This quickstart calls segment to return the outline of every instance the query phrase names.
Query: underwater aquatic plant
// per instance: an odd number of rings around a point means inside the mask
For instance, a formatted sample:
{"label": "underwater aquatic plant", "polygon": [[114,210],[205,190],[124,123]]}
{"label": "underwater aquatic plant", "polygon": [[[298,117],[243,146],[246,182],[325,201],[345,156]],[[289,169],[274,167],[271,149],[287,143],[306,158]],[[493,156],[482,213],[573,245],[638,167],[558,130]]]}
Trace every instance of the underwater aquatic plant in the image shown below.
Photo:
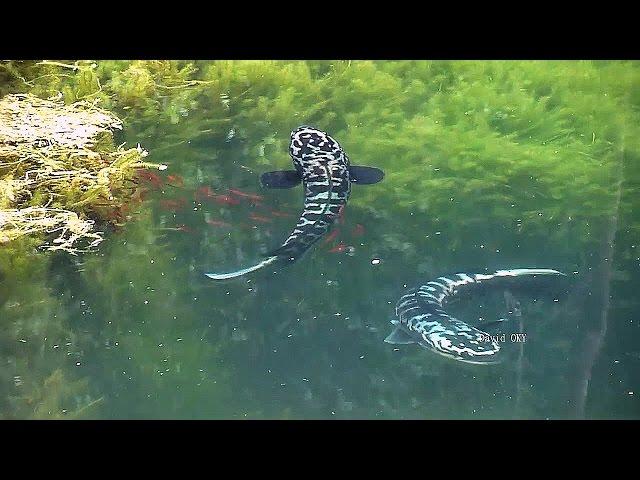
{"label": "underwater aquatic plant", "polygon": [[6,95],[0,102],[0,243],[5,243],[25,235],[61,232],[46,248],[50,250],[62,250],[76,254],[79,250],[78,244],[85,240],[90,248],[96,246],[102,239],[102,233],[95,230],[94,223],[109,223],[109,213],[129,200],[136,188],[133,180],[136,168],[161,168],[142,160],[148,153],[140,147],[128,149],[113,147],[112,132],[123,127],[121,121],[112,114],[97,107],[94,103],[83,101],[65,105],[60,99],[44,100],[28,94]]}
{"label": "underwater aquatic plant", "polygon": [[99,244],[103,239],[100,232],[93,232],[93,220],[81,220],[76,213],[58,209],[37,207],[29,207],[24,209],[4,210],[0,211],[0,227],[2,231],[0,235],[0,243],[4,243],[26,235],[41,233],[51,234],[60,232],[50,243],[43,246],[48,250],[63,250],[76,255],[79,250],[76,245],[81,238],[90,242],[86,248],[91,248]]}

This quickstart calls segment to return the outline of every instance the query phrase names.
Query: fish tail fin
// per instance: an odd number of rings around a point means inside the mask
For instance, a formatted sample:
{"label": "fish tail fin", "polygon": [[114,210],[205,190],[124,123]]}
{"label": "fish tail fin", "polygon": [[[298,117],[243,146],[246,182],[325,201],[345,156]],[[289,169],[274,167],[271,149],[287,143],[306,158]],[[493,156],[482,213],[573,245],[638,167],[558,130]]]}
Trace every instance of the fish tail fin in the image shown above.
{"label": "fish tail fin", "polygon": [[258,270],[271,264],[278,260],[279,256],[271,256],[252,266],[231,272],[225,273],[206,273],[205,275],[209,278],[216,280],[224,280],[239,277],[251,272]]}
{"label": "fish tail fin", "polygon": [[553,269],[535,268],[520,268],[518,269],[503,270],[499,270],[495,273],[500,276],[515,276],[538,275],[556,275],[565,276],[567,275],[559,271]]}
{"label": "fish tail fin", "polygon": [[301,254],[305,251],[298,247],[290,245],[283,245],[270,251],[265,255],[268,257],[275,256],[283,260],[294,261],[298,259]]}

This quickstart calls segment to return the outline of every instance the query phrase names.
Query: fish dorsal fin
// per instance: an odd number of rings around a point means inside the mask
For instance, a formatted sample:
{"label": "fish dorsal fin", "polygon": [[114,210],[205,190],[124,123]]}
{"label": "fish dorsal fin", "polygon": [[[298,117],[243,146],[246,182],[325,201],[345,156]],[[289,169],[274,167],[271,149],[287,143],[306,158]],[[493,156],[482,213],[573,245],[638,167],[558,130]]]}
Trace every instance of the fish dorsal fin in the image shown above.
{"label": "fish dorsal fin", "polygon": [[384,342],[392,344],[409,344],[416,343],[416,340],[409,334],[399,325],[384,339]]}
{"label": "fish dorsal fin", "polygon": [[430,310],[441,307],[441,303],[438,295],[439,291],[427,291],[420,288],[415,291],[415,296],[418,306]]}
{"label": "fish dorsal fin", "polygon": [[501,318],[501,319],[494,321],[479,324],[475,326],[480,331],[487,333],[495,333],[499,328],[508,324],[508,319]]}
{"label": "fish dorsal fin", "polygon": [[358,184],[374,184],[380,182],[384,177],[384,172],[380,169],[375,167],[359,166],[349,166],[349,175],[351,182]]}
{"label": "fish dorsal fin", "polygon": [[281,189],[294,187],[301,182],[301,178],[299,174],[296,170],[288,170],[284,171],[276,171],[263,173],[260,178],[260,181],[263,187],[268,188],[279,188]]}

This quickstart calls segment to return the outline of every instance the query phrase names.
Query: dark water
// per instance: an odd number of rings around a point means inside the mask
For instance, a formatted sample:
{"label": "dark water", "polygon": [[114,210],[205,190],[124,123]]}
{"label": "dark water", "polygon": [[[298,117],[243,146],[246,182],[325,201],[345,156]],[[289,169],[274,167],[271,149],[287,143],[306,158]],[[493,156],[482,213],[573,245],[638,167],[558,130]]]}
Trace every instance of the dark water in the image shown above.
{"label": "dark water", "polygon": [[[640,336],[637,313],[638,259],[632,214],[620,210],[636,188],[627,181],[607,199],[610,215],[596,215],[581,222],[557,214],[558,205],[570,204],[569,212],[583,208],[573,195],[548,198],[535,182],[544,181],[543,172],[509,176],[510,196],[501,196],[506,187],[489,182],[472,193],[453,182],[446,189],[450,193],[438,203],[423,204],[430,185],[413,181],[422,174],[435,181],[446,163],[433,162],[434,150],[427,142],[416,156],[417,169],[404,176],[401,163],[384,155],[353,158],[368,133],[353,134],[354,126],[333,133],[357,164],[378,165],[387,172],[382,184],[355,187],[334,240],[319,244],[295,264],[278,271],[269,268],[232,281],[212,282],[203,273],[232,270],[252,264],[287,237],[301,210],[303,189],[263,190],[258,183],[260,172],[292,167],[286,153],[289,131],[282,128],[272,134],[281,144],[256,150],[252,133],[206,136],[153,150],[164,134],[159,128],[148,141],[151,161],[170,165],[158,189],[147,183],[148,197],[123,229],[111,233],[96,253],[74,259],[60,254],[43,268],[35,261],[33,275],[10,289],[1,308],[4,357],[0,416],[24,418],[266,418],[493,419],[516,418],[638,418],[640,414]],[[390,331],[396,301],[406,289],[444,274],[524,267],[555,268],[568,274],[568,279],[508,289],[522,304],[522,316],[513,320],[513,329],[527,334],[525,343],[504,342],[506,361],[497,365],[468,365],[437,356],[414,345],[392,345],[382,342]],[[469,323],[508,315],[504,287],[460,298],[450,310]],[[207,186],[216,195],[229,195],[230,188],[262,197],[258,200],[231,194],[233,200],[209,196]],[[625,160],[620,155],[619,167],[608,171],[605,181],[615,186]],[[127,139],[134,142],[140,132],[127,130]],[[536,224],[536,217],[555,218],[552,222]],[[289,130],[301,122],[292,119]]]}

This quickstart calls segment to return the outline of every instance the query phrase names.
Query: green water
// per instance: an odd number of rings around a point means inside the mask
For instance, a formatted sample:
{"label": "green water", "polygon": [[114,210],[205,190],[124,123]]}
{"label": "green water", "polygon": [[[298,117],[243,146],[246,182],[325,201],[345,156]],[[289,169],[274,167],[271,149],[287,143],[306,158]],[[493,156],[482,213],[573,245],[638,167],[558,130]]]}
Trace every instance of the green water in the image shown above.
{"label": "green water", "polygon": [[[76,258],[29,249],[25,256],[0,262],[0,418],[370,419],[640,418],[639,221],[638,217],[640,66],[633,62],[360,62],[195,62],[184,78],[207,82],[190,89],[134,89],[146,70],[132,62],[97,62],[100,85],[114,94],[106,103],[126,121],[118,142],[140,143],[150,151],[148,160],[168,165],[159,186],[143,182],[147,197],[123,228],[109,233],[96,252]],[[522,306],[522,330],[528,334],[525,344],[504,344],[507,359],[499,365],[468,365],[441,357],[413,345],[390,345],[382,341],[390,333],[395,303],[406,289],[445,274],[525,267],[554,268],[569,274],[566,282],[512,291]],[[290,130],[307,123],[327,131],[339,141],[354,164],[377,166],[387,174],[379,185],[355,185],[334,239],[316,246],[296,263],[281,270],[266,269],[235,280],[214,283],[203,274],[250,266],[287,237],[302,209],[302,188],[266,191],[258,185],[261,172],[293,168],[287,152]],[[503,289],[463,297],[450,310],[468,323],[507,315]],[[214,195],[228,195],[230,188],[262,197],[258,202],[232,194],[238,203],[207,195],[207,186]],[[73,83],[65,95],[75,94],[87,79]]]}

